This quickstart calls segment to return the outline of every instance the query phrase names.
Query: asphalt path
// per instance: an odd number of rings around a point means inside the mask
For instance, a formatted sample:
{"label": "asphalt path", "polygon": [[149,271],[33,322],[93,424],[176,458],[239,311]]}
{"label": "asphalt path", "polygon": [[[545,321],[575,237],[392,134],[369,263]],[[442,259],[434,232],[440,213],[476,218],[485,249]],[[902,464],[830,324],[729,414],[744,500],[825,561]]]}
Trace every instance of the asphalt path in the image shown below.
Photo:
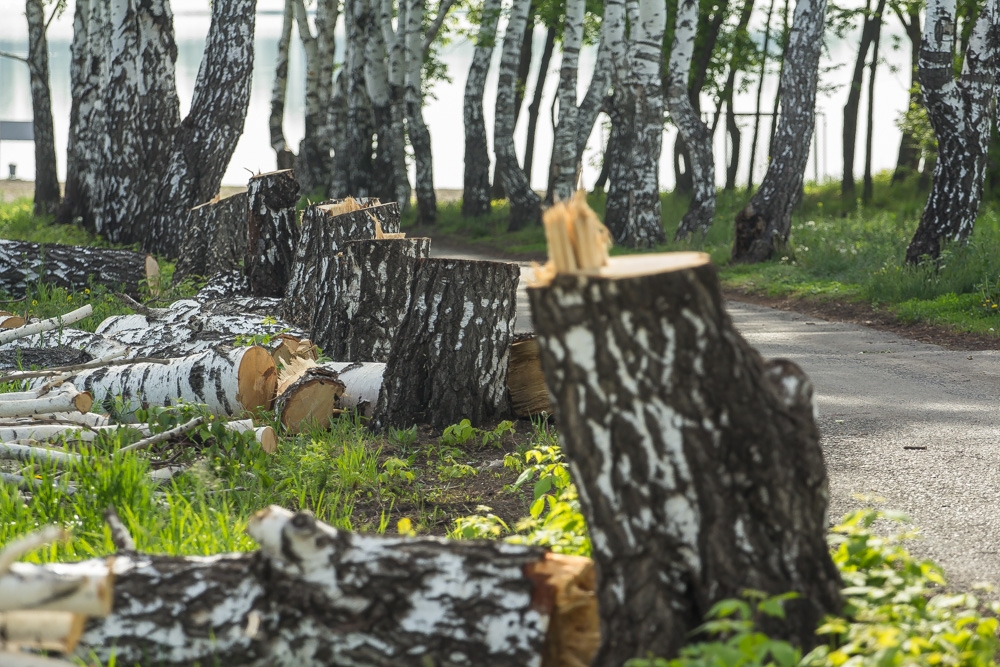
{"label": "asphalt path", "polygon": [[[951,351],[858,325],[834,322],[749,304],[729,302],[729,311],[739,331],[767,358],[786,358],[799,364],[812,379],[830,484],[830,518],[835,520],[852,510],[866,505],[906,512],[922,535],[908,546],[916,556],[933,559],[944,568],[951,587],[965,590],[978,583],[990,583],[1000,590],[1000,402],[1000,355],[995,351]],[[518,295],[517,331],[531,331],[530,312],[524,287],[531,270],[524,263]],[[447,248],[434,254],[458,256]]]}

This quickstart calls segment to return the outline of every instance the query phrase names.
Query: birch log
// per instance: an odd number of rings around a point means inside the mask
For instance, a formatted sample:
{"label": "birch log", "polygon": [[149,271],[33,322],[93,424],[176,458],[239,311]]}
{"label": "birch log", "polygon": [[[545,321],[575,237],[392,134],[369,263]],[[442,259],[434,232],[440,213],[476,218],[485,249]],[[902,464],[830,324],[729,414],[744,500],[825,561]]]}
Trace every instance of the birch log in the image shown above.
{"label": "birch log", "polygon": [[[13,418],[73,411],[87,414],[93,404],[93,396],[88,392],[79,392],[72,383],[63,383],[58,390],[39,397],[22,400],[0,401],[0,418]],[[4,395],[0,394],[1,400]]]}
{"label": "birch log", "polygon": [[56,366],[74,365],[91,361],[92,357],[86,351],[63,345],[39,348],[33,347],[15,347],[15,342],[0,350],[0,371],[12,371],[24,368],[40,367],[45,368]]}
{"label": "birch log", "polygon": [[299,186],[291,169],[258,175],[250,179],[248,186],[248,240],[244,271],[249,283],[251,293],[256,296],[281,297],[291,276],[292,264],[299,235],[295,206],[298,199]]}
{"label": "birch log", "polygon": [[382,386],[385,369],[385,363],[335,362],[327,362],[320,365],[337,373],[339,380],[343,383],[345,388],[344,392],[339,398],[338,407],[347,410],[355,410],[364,417],[372,418]]}
{"label": "birch log", "polygon": [[[61,365],[71,365],[79,357],[84,362],[96,359],[125,356],[129,353],[125,345],[99,334],[70,328],[62,328],[27,337],[2,346],[2,353],[13,352],[16,360],[18,350],[23,360],[37,358],[44,360],[50,356]],[[69,355],[66,348],[78,351],[76,355]]]}
{"label": "birch log", "polygon": [[113,580],[111,565],[114,558],[85,561],[78,563],[54,563],[43,566],[26,563],[13,563],[8,571],[0,576],[0,612],[8,612],[21,610],[70,612],[87,616],[104,616],[111,612]]}
{"label": "birch log", "polygon": [[147,255],[129,250],[75,246],[55,244],[39,244],[12,240],[0,239],[0,285],[0,289],[16,296],[24,296],[28,286],[40,282],[70,290],[82,290],[92,284],[105,286],[114,291],[124,291],[133,296],[139,296],[141,283],[147,279]]}
{"label": "birch log", "polygon": [[408,427],[415,423],[428,423],[440,429],[467,418],[476,424],[508,415],[509,405],[506,383],[516,304],[516,290],[520,275],[517,264],[476,260],[424,259],[418,266],[409,311],[399,331],[399,339],[407,343],[395,347],[386,364],[383,387],[375,414],[375,427]]}
{"label": "birch log", "polygon": [[456,541],[430,537],[412,538],[346,533],[316,521],[311,515],[271,507],[252,518],[248,531],[261,546],[260,552],[201,557],[119,556],[115,558],[114,606],[110,616],[89,622],[76,652],[106,661],[114,651],[120,664],[190,665],[199,662],[251,667],[353,665],[378,666],[540,665],[546,641],[578,660],[561,664],[588,664],[597,618],[582,635],[567,623],[549,623],[552,616],[563,620],[565,609],[594,606],[588,559],[554,556],[536,548],[489,541]]}
{"label": "birch log", "polygon": [[562,442],[590,533],[597,570],[602,643],[594,664],[617,664],[649,654],[674,657],[712,604],[752,588],[772,595],[794,590],[801,597],[788,603],[786,620],[764,624],[765,631],[807,648],[817,643],[815,628],[824,615],[841,612],[840,580],[826,544],[828,484],[813,411],[811,382],[793,362],[766,361],[739,335],[726,311],[716,274],[705,253],[676,253],[612,258],[607,266],[586,272],[560,273],[528,290],[545,378],[555,400]]}
{"label": "birch log", "polygon": [[238,296],[243,297],[250,295],[250,286],[247,278],[243,271],[239,269],[219,272],[212,275],[205,285],[196,295],[197,300],[224,299]]}
{"label": "birch log", "polygon": [[85,617],[79,614],[62,611],[20,611],[0,612],[0,648],[19,647],[42,651],[51,651],[68,654],[74,650],[84,629]]}
{"label": "birch log", "polygon": [[275,401],[274,409],[286,431],[295,434],[300,433],[311,427],[328,428],[331,419],[342,412],[338,407],[338,400],[346,388],[336,372],[319,366],[304,368],[292,382],[279,393]]}
{"label": "birch log", "polygon": [[92,305],[88,304],[82,307],[59,316],[31,323],[17,328],[0,331],[0,345],[41,333],[51,331],[82,320],[89,316],[93,313]]}
{"label": "birch log", "polygon": [[127,421],[135,421],[135,410],[143,407],[172,405],[180,400],[190,403],[205,404],[210,413],[219,416],[232,416],[261,407],[269,408],[273,400],[277,381],[276,368],[268,351],[258,346],[231,349],[225,352],[211,350],[189,356],[170,360],[169,364],[138,363],[134,365],[85,370],[67,380],[86,388],[111,412],[118,400],[124,403],[122,418]]}

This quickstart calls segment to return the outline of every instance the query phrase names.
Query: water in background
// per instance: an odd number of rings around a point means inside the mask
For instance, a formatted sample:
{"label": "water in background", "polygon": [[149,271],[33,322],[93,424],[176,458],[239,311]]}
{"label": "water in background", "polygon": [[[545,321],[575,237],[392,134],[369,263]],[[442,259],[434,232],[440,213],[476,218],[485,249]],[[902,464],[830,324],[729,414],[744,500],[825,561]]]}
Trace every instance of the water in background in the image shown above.
{"label": "water in background", "polygon": [[[280,0],[262,0],[258,5],[255,43],[256,47],[251,101],[245,128],[223,181],[227,185],[245,184],[250,173],[275,169],[275,156],[269,144],[268,121],[275,58],[282,20]],[[462,106],[465,80],[474,49],[468,39],[458,38],[441,51],[452,81],[437,84],[423,111],[432,136],[436,187],[461,189],[463,174],[464,135],[462,129]],[[843,65],[822,75],[823,90],[817,100],[817,129],[806,179],[840,178],[842,111],[856,47],[852,39],[830,45],[820,66]],[[886,62],[878,72],[873,165],[876,171],[894,167],[900,137],[895,121],[907,104],[908,70],[908,43],[903,36],[900,50],[883,49],[881,56]],[[174,0],[177,52],[176,77],[183,114],[190,104],[210,19],[206,0]],[[63,15],[54,20],[49,30],[50,64],[59,175],[63,180],[70,105],[69,62],[73,9],[72,2]],[[31,120],[31,104],[27,67],[20,62],[0,57],[0,120]],[[293,31],[284,124],[286,138],[296,152],[303,133],[304,51]],[[532,186],[544,190],[552,140],[551,109],[558,82],[559,52],[553,56],[545,87],[537,129]],[[0,0],[0,50],[23,54],[27,47],[27,28],[22,1]],[[18,178],[34,178],[33,148],[29,142],[1,142],[0,147],[0,173],[6,176],[8,163],[16,163]],[[596,180],[607,129],[601,119],[591,138],[585,158],[584,181],[588,188]],[[535,58],[522,113],[516,129],[516,142],[522,152],[526,133],[526,109],[530,100],[545,32],[538,28],[534,40]],[[673,187],[672,149],[676,130],[668,124],[664,132],[664,149],[660,164],[661,188]],[[484,102],[487,127],[491,131],[500,48],[496,48]],[[753,117],[740,117],[743,141],[739,182],[747,180]],[[769,119],[763,119],[754,174],[758,184],[766,168]],[[722,130],[724,119],[715,136],[718,183],[724,183],[728,146]],[[581,53],[579,91],[582,97],[589,82],[596,49],[586,46]],[[737,113],[754,112],[755,87],[736,96]],[[863,171],[865,106],[861,110],[856,176]],[[764,111],[770,111],[776,88],[776,74],[770,75],[765,86]],[[893,44],[892,35],[902,32],[890,17],[882,44]],[[343,22],[338,27],[338,59],[343,55]],[[703,100],[704,111],[713,111],[711,101]]]}

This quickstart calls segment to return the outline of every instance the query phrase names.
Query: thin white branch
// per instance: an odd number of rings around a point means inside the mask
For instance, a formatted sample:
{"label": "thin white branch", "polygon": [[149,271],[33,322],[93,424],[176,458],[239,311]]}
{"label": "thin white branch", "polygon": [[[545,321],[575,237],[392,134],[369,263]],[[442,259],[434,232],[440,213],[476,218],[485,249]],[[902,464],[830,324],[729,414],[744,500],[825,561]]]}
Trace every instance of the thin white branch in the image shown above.
{"label": "thin white branch", "polygon": [[63,541],[69,538],[68,532],[54,525],[48,525],[32,533],[8,543],[0,553],[0,578],[8,572],[12,564],[31,551],[55,541]]}
{"label": "thin white branch", "polygon": [[62,326],[74,323],[84,319],[93,313],[92,305],[88,304],[64,315],[51,318],[6,331],[0,333],[0,345],[32,335],[56,329]]}

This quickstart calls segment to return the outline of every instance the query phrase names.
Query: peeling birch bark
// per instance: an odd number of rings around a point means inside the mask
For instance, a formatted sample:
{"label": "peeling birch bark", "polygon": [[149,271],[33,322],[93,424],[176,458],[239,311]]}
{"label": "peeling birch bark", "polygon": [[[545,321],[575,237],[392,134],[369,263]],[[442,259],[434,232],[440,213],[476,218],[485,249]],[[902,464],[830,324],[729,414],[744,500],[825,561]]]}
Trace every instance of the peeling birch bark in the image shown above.
{"label": "peeling birch bark", "polygon": [[291,274],[295,250],[299,237],[299,229],[296,218],[295,206],[298,200],[299,186],[291,170],[257,175],[250,180],[247,193],[249,233],[244,270],[250,285],[250,291],[254,296],[273,297],[282,296]]}
{"label": "peeling birch bark", "polygon": [[466,80],[463,105],[463,117],[465,132],[465,149],[463,182],[462,215],[468,217],[487,215],[491,208],[489,148],[483,108],[483,98],[488,74],[495,44],[501,6],[500,0],[484,0],[473,57]]}
{"label": "peeling birch bark", "polygon": [[[77,650],[79,656],[93,652],[105,662],[114,651],[120,663],[149,662],[164,666],[216,662],[250,667],[352,665],[376,666],[469,665],[513,666],[541,665],[546,640],[585,665],[589,659],[587,644],[568,622],[572,606],[593,608],[593,597],[588,598],[589,561],[549,555],[536,548],[486,541],[456,541],[344,533],[318,522],[310,515],[271,507],[250,520],[249,534],[262,546],[260,552],[206,557],[116,556],[113,614],[89,622]],[[163,609],[183,610],[179,613],[161,613]]]}
{"label": "peeling birch bark", "polygon": [[23,241],[0,239],[0,289],[18,297],[26,294],[27,286],[41,281],[51,285],[73,291],[80,291],[92,284],[105,286],[114,291],[123,291],[132,296],[139,296],[141,282],[147,279],[145,254],[128,250],[51,244],[39,244]]}

